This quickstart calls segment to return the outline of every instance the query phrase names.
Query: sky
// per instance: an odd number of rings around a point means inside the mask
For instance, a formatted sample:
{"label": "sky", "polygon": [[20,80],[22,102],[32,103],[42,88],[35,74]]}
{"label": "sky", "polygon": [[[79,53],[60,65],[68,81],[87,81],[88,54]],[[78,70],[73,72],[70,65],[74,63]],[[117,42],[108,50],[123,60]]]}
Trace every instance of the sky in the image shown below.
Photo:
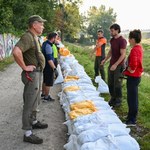
{"label": "sky", "polygon": [[136,29],[142,29],[142,30],[146,29],[150,29],[150,9],[149,0],[83,0],[83,3],[80,7],[80,12],[83,13],[88,10],[90,6],[94,6],[101,7],[99,6],[104,5],[106,6],[106,10],[108,10],[109,7],[113,8],[114,12],[117,14],[117,19],[116,23],[118,23],[121,27],[122,30],[126,30],[127,29],[131,30]]}

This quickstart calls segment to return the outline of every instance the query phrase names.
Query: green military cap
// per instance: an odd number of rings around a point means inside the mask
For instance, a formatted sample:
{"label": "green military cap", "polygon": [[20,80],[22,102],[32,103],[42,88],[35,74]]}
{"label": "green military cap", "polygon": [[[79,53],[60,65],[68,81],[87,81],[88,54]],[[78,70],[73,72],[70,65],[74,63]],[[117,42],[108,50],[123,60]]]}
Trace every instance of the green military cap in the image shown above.
{"label": "green military cap", "polygon": [[43,22],[48,21],[44,19],[38,15],[33,15],[29,17],[28,22],[29,24],[32,23],[36,21],[41,22]]}

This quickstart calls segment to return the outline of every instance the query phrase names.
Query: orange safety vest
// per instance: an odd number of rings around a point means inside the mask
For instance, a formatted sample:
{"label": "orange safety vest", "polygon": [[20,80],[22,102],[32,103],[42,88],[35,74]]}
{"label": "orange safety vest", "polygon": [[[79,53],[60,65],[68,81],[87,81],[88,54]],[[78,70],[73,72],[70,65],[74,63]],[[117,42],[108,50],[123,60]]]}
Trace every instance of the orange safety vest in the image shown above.
{"label": "orange safety vest", "polygon": [[101,44],[101,47],[96,48],[96,56],[102,56],[102,45],[107,43],[107,42],[106,38],[102,37],[103,38],[99,38],[96,42],[97,45],[98,43]]}

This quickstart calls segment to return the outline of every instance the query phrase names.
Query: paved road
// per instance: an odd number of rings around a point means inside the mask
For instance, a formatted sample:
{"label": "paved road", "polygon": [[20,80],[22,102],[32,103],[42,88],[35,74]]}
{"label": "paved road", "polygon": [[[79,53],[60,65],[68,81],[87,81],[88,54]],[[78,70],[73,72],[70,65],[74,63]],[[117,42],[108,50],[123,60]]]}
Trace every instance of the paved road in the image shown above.
{"label": "paved road", "polygon": [[35,130],[34,132],[37,136],[38,135],[44,139],[44,143],[40,145],[36,145],[28,143],[24,143],[22,139],[23,139],[23,130],[21,129],[22,125],[21,119],[22,119],[22,104],[23,83],[22,83],[20,78],[21,70],[18,66],[18,65],[14,63],[14,64],[10,65],[4,72],[0,72],[0,150],[63,150],[63,146],[67,141],[67,129],[65,125],[63,125],[64,120],[65,122],[64,114],[60,105],[59,102],[57,95],[61,89],[61,85],[55,85],[51,92],[53,96],[56,100],[55,102],[43,103],[42,101],[39,107],[40,112],[38,114],[38,118],[43,121],[48,123],[49,126],[48,129],[39,130]]}

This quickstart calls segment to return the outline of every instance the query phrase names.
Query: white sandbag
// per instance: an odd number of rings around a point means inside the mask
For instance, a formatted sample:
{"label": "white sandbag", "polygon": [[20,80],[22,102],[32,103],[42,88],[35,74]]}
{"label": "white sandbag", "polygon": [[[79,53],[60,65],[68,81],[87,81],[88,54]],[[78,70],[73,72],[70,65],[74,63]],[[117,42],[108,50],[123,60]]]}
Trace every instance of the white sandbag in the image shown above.
{"label": "white sandbag", "polygon": [[69,142],[68,143],[64,145],[64,149],[69,150],[80,150],[80,146],[77,142],[77,137],[75,135],[71,135],[69,138]]}
{"label": "white sandbag", "polygon": [[78,135],[82,132],[87,130],[90,129],[96,128],[97,126],[101,127],[99,126],[104,127],[108,126],[102,123],[103,124],[98,123],[100,124],[94,123],[88,122],[90,123],[87,123],[83,125],[81,125],[75,128],[73,128],[73,133]]}
{"label": "white sandbag", "polygon": [[[97,107],[99,110],[100,111],[96,112],[97,114],[102,115],[111,115],[109,116],[113,115],[117,116],[117,114],[111,109],[104,109],[103,105],[102,107],[98,106]],[[99,109],[99,108],[100,108],[101,109]],[[102,110],[102,108],[103,108],[103,109]]]}
{"label": "white sandbag", "polygon": [[86,124],[76,127],[78,128],[73,128],[73,133],[76,134],[81,134],[81,132],[91,129],[98,130],[103,130],[105,128],[108,130],[109,134],[113,135],[111,136],[116,136],[129,135],[130,129],[125,127],[127,126],[126,125],[122,123],[112,124],[106,124],[100,123],[102,124],[90,123],[86,123]]}
{"label": "white sandbag", "polygon": [[80,95],[82,95],[82,91],[80,90],[76,91],[68,91],[64,93],[67,95],[68,99],[70,99]]}
{"label": "white sandbag", "polygon": [[65,103],[67,98],[66,94],[62,92],[60,92],[58,96],[60,97],[60,105],[64,105],[62,104]]}
{"label": "white sandbag", "polygon": [[71,120],[67,120],[67,121],[63,123],[63,124],[67,126],[68,130],[68,134],[71,135],[73,133],[73,129],[72,122]]}
{"label": "white sandbag", "polygon": [[122,123],[122,121],[117,117],[119,116],[111,115],[105,115],[101,114],[103,115],[98,114],[100,119],[101,119],[101,121],[107,124],[118,123]]}
{"label": "white sandbag", "polygon": [[115,142],[112,137],[108,137],[110,136],[106,137],[100,139],[95,142],[91,142],[85,143],[82,145],[80,150],[121,150],[123,149],[119,149],[115,143]]}
{"label": "white sandbag", "polygon": [[63,103],[62,107],[65,113],[69,113],[70,111],[69,103],[68,102],[64,102],[66,103]]}
{"label": "white sandbag", "polygon": [[90,97],[90,100],[92,96],[97,96],[97,97],[101,94],[97,91],[84,91],[86,90],[82,91],[82,94],[89,99]]}
{"label": "white sandbag", "polygon": [[114,137],[116,141],[116,144],[120,150],[140,150],[139,144],[138,144],[136,140],[129,135],[127,136],[118,136]]}
{"label": "white sandbag", "polygon": [[115,123],[117,124],[113,123],[115,124],[108,124],[108,129],[110,133],[114,136],[118,136],[129,135],[130,131],[130,128],[126,128],[126,124],[120,123]]}
{"label": "white sandbag", "polygon": [[81,102],[82,101],[87,100],[85,96],[83,95],[78,95],[74,97],[72,97],[69,99],[69,103],[72,104],[77,102]]}
{"label": "white sandbag", "polygon": [[78,84],[82,91],[84,90],[85,91],[92,91],[90,92],[95,91],[96,91],[96,87],[95,87],[92,85],[88,84],[84,85],[82,84]]}
{"label": "white sandbag", "polygon": [[103,123],[99,115],[98,116],[96,112],[93,113],[88,115],[82,116],[77,117],[79,118],[74,119],[73,124],[73,128],[77,128],[79,126],[83,125],[87,123],[95,123],[99,124]]}
{"label": "white sandbag", "polygon": [[104,101],[104,98],[98,95],[99,96],[91,95],[90,98],[91,99],[94,101]]}
{"label": "white sandbag", "polygon": [[98,89],[97,90],[101,93],[109,93],[109,90],[108,86],[105,81],[100,77],[102,76],[98,76],[95,78],[95,82],[98,83]]}
{"label": "white sandbag", "polygon": [[94,105],[98,108],[99,106],[99,108],[108,109],[108,110],[111,109],[108,103],[109,102],[104,101],[100,100],[102,101],[97,101],[93,100]]}
{"label": "white sandbag", "polygon": [[117,116],[113,115],[105,114],[107,115],[102,114],[102,116],[99,112],[95,112],[93,113],[88,115],[82,116],[79,117],[74,120],[74,125],[72,126],[77,127],[79,127],[77,126],[83,125],[90,122],[93,123],[101,124],[102,123],[107,124],[118,123],[122,123],[121,121]]}
{"label": "white sandbag", "polygon": [[104,127],[102,127],[98,129],[91,129],[84,131],[80,134],[79,134],[77,139],[78,143],[82,145],[83,144],[89,142],[94,142],[103,137],[105,137],[109,135],[109,133],[108,128]]}
{"label": "white sandbag", "polygon": [[95,88],[96,89],[95,85],[94,87],[93,84],[88,82],[83,82],[84,79],[87,81],[87,79],[86,78],[79,78],[81,79],[77,80],[77,82],[76,82],[78,86],[85,87],[90,86]]}
{"label": "white sandbag", "polygon": [[62,88],[62,92],[66,87],[73,86],[78,86],[75,81],[71,81],[63,83]]}
{"label": "white sandbag", "polygon": [[85,75],[81,74],[83,75],[79,75],[78,73],[79,80],[77,82],[78,85],[83,84],[92,85],[93,87],[93,84],[90,78],[86,78]]}
{"label": "white sandbag", "polygon": [[64,81],[63,77],[59,63],[57,66],[58,75],[59,76],[55,79],[54,84],[62,83]]}
{"label": "white sandbag", "polygon": [[62,48],[66,47],[61,43],[63,42],[59,41],[57,47]]}

